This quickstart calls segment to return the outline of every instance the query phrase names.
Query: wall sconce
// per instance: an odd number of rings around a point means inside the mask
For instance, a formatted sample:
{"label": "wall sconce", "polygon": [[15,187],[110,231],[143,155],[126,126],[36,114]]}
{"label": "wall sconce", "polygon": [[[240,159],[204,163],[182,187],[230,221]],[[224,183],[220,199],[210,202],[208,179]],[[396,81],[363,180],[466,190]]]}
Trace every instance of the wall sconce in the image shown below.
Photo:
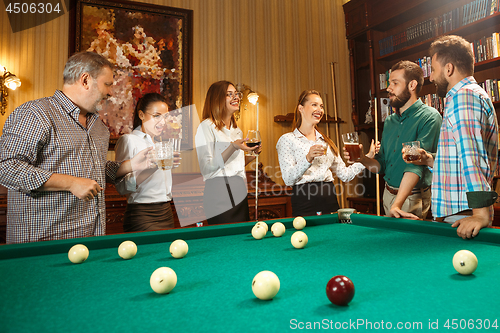
{"label": "wall sconce", "polygon": [[[259,95],[255,92],[247,85],[240,83],[239,82],[236,86],[237,91],[242,93],[244,97],[245,96],[245,92],[248,92],[246,96],[247,100],[253,105],[259,104],[258,103],[258,101]],[[258,105],[257,107],[257,131],[258,129]],[[237,119],[238,120],[240,116],[238,112]],[[246,107],[246,103],[245,106],[245,111],[247,110]]]}
{"label": "wall sconce", "polygon": [[256,92],[252,91],[250,91],[250,92],[247,96],[248,101],[255,106],[258,101],[259,96]]}
{"label": "wall sconce", "polygon": [[236,86],[236,89],[237,91],[242,93],[243,94],[247,91],[248,91],[247,98],[250,103],[254,105],[257,103],[259,96],[259,95],[252,90],[248,85],[240,83],[239,82]]}
{"label": "wall sconce", "polygon": [[15,75],[6,70],[6,68],[1,65],[0,66],[0,104],[1,106],[0,111],[1,115],[4,115],[6,111],[7,105],[8,89],[14,90],[21,86],[21,80]]}

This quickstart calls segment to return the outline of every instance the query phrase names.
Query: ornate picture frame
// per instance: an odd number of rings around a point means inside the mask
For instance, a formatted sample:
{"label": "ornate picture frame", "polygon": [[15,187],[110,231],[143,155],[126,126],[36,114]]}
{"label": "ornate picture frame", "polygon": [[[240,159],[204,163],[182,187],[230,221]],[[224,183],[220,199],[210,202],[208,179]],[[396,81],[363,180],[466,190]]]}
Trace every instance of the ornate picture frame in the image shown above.
{"label": "ornate picture frame", "polygon": [[121,135],[129,133],[133,130],[133,113],[137,100],[146,93],[157,92],[165,97],[170,110],[179,110],[173,113],[168,122],[170,126],[169,134],[181,139],[181,148],[188,149],[193,147],[192,118],[192,10],[183,9],[129,1],[73,0],[71,6],[70,43],[69,41],[70,54],[86,50],[99,53],[115,64],[115,83],[112,96],[104,109],[99,112],[101,118],[110,130],[110,142],[111,148]]}

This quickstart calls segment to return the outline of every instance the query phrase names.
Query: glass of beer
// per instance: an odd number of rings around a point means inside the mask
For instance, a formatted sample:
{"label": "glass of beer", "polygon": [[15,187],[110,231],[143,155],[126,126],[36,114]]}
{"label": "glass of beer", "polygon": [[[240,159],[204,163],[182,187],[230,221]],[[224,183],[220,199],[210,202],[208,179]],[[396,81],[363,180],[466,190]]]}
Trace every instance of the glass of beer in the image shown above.
{"label": "glass of beer", "polygon": [[356,161],[360,160],[361,156],[361,150],[359,146],[359,140],[357,132],[352,132],[350,133],[342,134],[342,138],[343,140],[344,146],[349,154],[350,158],[349,160],[352,161]]}
{"label": "glass of beer", "polygon": [[[251,148],[258,146],[261,144],[261,139],[260,132],[256,130],[249,130],[247,136],[248,141],[246,141],[246,145]],[[259,154],[255,154],[252,150],[251,152],[245,152],[245,155],[250,156],[256,156]]]}
{"label": "glass of beer", "polygon": [[155,163],[159,169],[165,170],[169,170],[173,168],[173,143],[170,141],[163,141],[161,142],[157,142],[154,146],[153,155]]}
{"label": "glass of beer", "polygon": [[323,151],[323,155],[326,155],[327,154],[328,144],[325,142],[319,142],[321,143],[317,143],[322,147]]}
{"label": "glass of beer", "polygon": [[409,162],[414,161],[420,161],[421,158],[419,148],[420,150],[420,142],[418,141],[412,141],[410,142],[406,142],[402,144],[403,146],[403,159]]}
{"label": "glass of beer", "polygon": [[170,138],[166,141],[168,141],[172,143],[174,153],[176,153],[180,152],[181,140],[180,138]]}
{"label": "glass of beer", "polygon": [[181,139],[179,138],[170,138],[166,141],[168,141],[172,143],[173,151],[173,157],[174,161],[173,164],[173,168],[175,168],[179,166],[180,165],[181,147]]}

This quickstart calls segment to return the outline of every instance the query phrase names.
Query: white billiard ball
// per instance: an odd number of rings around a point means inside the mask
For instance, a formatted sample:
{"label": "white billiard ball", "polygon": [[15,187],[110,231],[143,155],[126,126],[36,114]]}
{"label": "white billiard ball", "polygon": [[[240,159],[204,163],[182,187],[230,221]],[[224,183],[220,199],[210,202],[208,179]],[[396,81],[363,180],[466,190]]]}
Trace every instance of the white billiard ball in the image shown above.
{"label": "white billiard ball", "polygon": [[255,225],[252,229],[251,233],[254,238],[258,240],[264,238],[267,232],[265,228],[260,225]]}
{"label": "white billiard ball", "polygon": [[118,249],[118,253],[121,258],[125,259],[129,259],[133,258],[136,254],[137,252],[137,248],[136,244],[132,241],[124,241],[119,245]]}
{"label": "white billiard ball", "polygon": [[150,279],[150,284],[153,291],[159,294],[164,294],[168,293],[173,290],[176,285],[177,281],[177,276],[174,270],[168,267],[160,267],[153,272]]}
{"label": "white billiard ball", "polygon": [[303,217],[299,216],[297,216],[293,221],[293,225],[295,229],[300,230],[302,230],[306,225],[306,221]]}
{"label": "white billiard ball", "polygon": [[276,237],[280,237],[284,234],[286,229],[283,223],[279,222],[277,222],[272,225],[271,230],[272,234]]}
{"label": "white billiard ball", "polygon": [[461,250],[456,252],[453,258],[453,266],[457,272],[463,275],[470,275],[476,270],[478,263],[477,257],[470,251],[466,250]]}
{"label": "white billiard ball", "polygon": [[300,231],[296,231],[292,236],[291,239],[291,243],[295,248],[299,249],[303,248],[307,245],[308,241],[308,237],[304,232]]}
{"label": "white billiard ball", "polygon": [[71,262],[74,263],[82,263],[87,259],[89,255],[89,251],[87,247],[85,245],[81,244],[77,244],[72,247],[71,248],[68,253],[68,257]]}
{"label": "white billiard ball", "polygon": [[280,283],[279,279],[276,274],[270,271],[260,271],[254,278],[252,282],[252,291],[256,297],[262,300],[269,300],[275,297],[278,292],[280,288]]}
{"label": "white billiard ball", "polygon": [[188,252],[188,244],[183,240],[178,239],[180,240],[175,240],[170,246],[170,251],[171,255],[175,258],[183,258]]}
{"label": "white billiard ball", "polygon": [[266,234],[268,231],[268,227],[267,223],[259,221],[259,222],[256,223],[256,225],[259,225],[265,228]]}

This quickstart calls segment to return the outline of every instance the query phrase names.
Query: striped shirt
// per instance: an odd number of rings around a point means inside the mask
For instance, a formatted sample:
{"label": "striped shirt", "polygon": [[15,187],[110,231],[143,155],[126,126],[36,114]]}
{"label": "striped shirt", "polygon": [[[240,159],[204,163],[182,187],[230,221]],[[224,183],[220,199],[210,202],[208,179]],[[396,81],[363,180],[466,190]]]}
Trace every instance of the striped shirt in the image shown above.
{"label": "striped shirt", "polygon": [[[477,84],[474,78],[470,76],[460,81],[446,94],[445,109],[433,170],[432,191],[432,212],[435,217],[445,217],[469,209],[466,192],[491,191],[491,184],[497,167],[498,149],[498,126],[494,107],[486,92]],[[490,216],[493,216],[493,207],[490,205]]]}
{"label": "striped shirt", "polygon": [[7,228],[7,243],[16,243],[90,236],[105,234],[106,220],[104,190],[92,200],[88,201],[81,200],[68,191],[37,191],[54,173],[70,175],[94,180],[104,189],[107,176],[109,181],[115,181],[119,163],[107,161],[106,157],[109,141],[109,131],[96,114],[87,114],[87,128],[83,127],[78,120],[80,109],[66,96],[60,91],[56,91],[53,96],[27,102],[14,110],[7,120],[3,129],[3,134],[0,138],[0,183],[8,189]]}

